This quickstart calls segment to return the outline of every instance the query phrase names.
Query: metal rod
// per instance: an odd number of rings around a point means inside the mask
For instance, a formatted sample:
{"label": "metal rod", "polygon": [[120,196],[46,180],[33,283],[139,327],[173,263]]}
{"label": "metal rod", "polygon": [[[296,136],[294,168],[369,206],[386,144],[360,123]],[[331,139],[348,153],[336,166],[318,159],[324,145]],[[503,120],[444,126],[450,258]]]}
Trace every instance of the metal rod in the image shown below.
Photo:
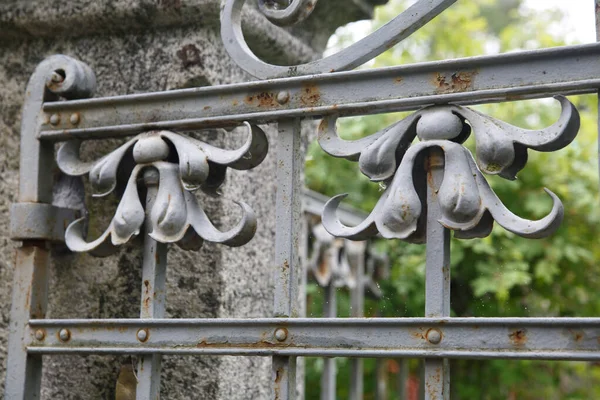
{"label": "metal rod", "polygon": [[397,388],[400,400],[404,400],[408,399],[407,386],[409,375],[409,369],[408,360],[403,358],[396,360],[399,366],[399,370],[397,380]]}
{"label": "metal rod", "polygon": [[[301,179],[304,162],[301,145],[301,124],[299,119],[279,121],[278,130],[277,165],[276,229],[275,248],[274,288],[274,317],[288,317],[295,318],[299,317],[298,299],[299,271],[299,243],[301,228],[301,204],[303,183]],[[279,400],[296,400],[296,357],[286,357],[274,356],[273,361],[272,373],[273,391],[273,398]],[[288,337],[287,331],[282,327],[276,340],[284,343]]]}
{"label": "metal rod", "polygon": [[[359,254],[353,254],[353,264],[356,269],[354,272],[356,279],[356,286],[351,291],[351,317],[364,317],[365,276],[365,267],[366,245],[360,249],[362,249]],[[351,377],[350,384],[350,400],[362,400],[364,388],[364,364],[362,359],[351,359],[350,364]]]}
{"label": "metal rod", "polygon": [[[142,276],[141,301],[140,319],[147,319],[164,318],[165,309],[165,301],[166,295],[165,290],[167,259],[167,245],[156,241],[149,236],[152,231],[151,219],[147,217],[145,222]],[[158,354],[141,355],[138,362],[137,376],[138,380],[136,394],[137,400],[154,400],[160,398],[161,363],[162,355]],[[159,180],[159,172],[154,168],[149,168],[144,171],[144,182],[147,188],[146,211],[148,217],[156,199]],[[149,338],[151,333],[145,328],[141,328],[136,332],[137,340],[144,344]]]}
{"label": "metal rod", "polygon": [[[426,265],[426,298],[425,313],[426,317],[449,317],[450,313],[450,232],[438,222],[442,217],[440,207],[437,198],[437,193],[444,177],[444,152],[438,148],[432,148],[427,158],[427,212]],[[424,379],[426,400],[449,400],[449,367],[448,360],[442,359],[426,359]],[[427,340],[433,345],[438,345],[443,339],[442,331],[434,329],[426,333]]]}
{"label": "metal rod", "polygon": [[[451,103],[462,104],[475,104],[547,97],[559,94],[573,94],[596,93],[600,85],[596,67],[600,62],[600,44],[589,44],[506,54],[410,65],[388,68],[335,73],[220,86],[84,100],[44,103],[44,121],[52,120],[59,123],[43,122],[39,135],[42,140],[57,141],[77,138],[94,139],[132,135],[152,129],[166,129],[189,130],[220,126],[232,126],[248,120],[256,123],[273,122],[285,118],[321,117],[325,115],[362,115],[416,109],[426,105]],[[77,126],[70,125],[69,118],[75,111],[81,116]]]}
{"label": "metal rod", "polygon": [[[30,243],[25,242],[23,247],[16,249],[16,262],[14,278],[9,330],[7,367],[6,374],[6,385],[4,393],[5,398],[19,400],[39,399],[42,373],[42,356],[38,354],[27,354],[26,343],[32,340],[42,342],[48,333],[43,329],[28,330],[28,319],[33,318],[44,318],[46,313],[48,285],[49,251],[43,247]],[[42,241],[38,244],[44,245]]]}
{"label": "metal rod", "polygon": [[[600,0],[595,0],[595,11],[596,33],[596,38],[597,42],[600,42]],[[598,153],[600,156],[600,90],[598,93],[598,125],[597,123],[598,134],[597,139]],[[599,161],[598,167],[600,172],[600,157],[598,163]]]}
{"label": "metal rod", "polygon": [[[336,360],[335,358],[325,358],[323,370],[321,377],[321,400],[336,400],[336,379],[337,375]],[[337,289],[331,280],[330,284],[325,287],[324,311],[323,313],[326,318],[337,318]]]}
{"label": "metal rod", "polygon": [[[289,356],[410,357],[492,359],[529,359],[600,360],[600,319],[596,318],[351,318],[338,319],[317,318],[270,318],[266,319],[122,320],[34,320],[29,322],[32,330],[45,329],[46,335],[44,341],[37,341],[30,337],[27,346],[29,352],[47,354],[53,353],[200,354],[245,355],[270,356],[274,355]],[[431,344],[429,334],[434,330],[441,332],[443,337],[439,344]],[[138,329],[148,329],[149,339],[142,344],[136,337]],[[59,340],[58,333],[63,329],[69,330],[72,338],[66,343]],[[282,328],[287,337],[282,341],[277,340],[276,332]]]}

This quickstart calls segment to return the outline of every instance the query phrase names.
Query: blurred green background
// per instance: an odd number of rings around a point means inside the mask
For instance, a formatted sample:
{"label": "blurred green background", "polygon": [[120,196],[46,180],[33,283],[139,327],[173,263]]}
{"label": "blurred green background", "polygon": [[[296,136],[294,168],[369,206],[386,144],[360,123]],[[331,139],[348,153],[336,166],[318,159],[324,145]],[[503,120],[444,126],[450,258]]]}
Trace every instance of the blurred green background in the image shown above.
{"label": "blurred green background", "polygon": [[[600,316],[600,268],[595,260],[600,260],[600,246],[595,245],[600,232],[600,204],[598,196],[597,111],[597,95],[570,97],[581,113],[581,130],[573,144],[555,153],[537,153],[531,150],[528,164],[513,182],[496,177],[487,177],[493,188],[509,209],[525,218],[538,219],[550,211],[551,201],[542,189],[547,186],[563,200],[566,218],[558,232],[549,238],[540,240],[522,239],[496,225],[491,236],[481,239],[452,241],[452,316],[471,317]],[[559,10],[540,11],[527,8],[522,0],[459,1],[440,16],[400,45],[380,56],[366,67],[381,67],[518,50],[566,45],[559,27],[563,17]],[[451,391],[453,399],[600,399],[600,365],[580,362],[485,361],[452,360],[451,365]],[[423,317],[424,303],[424,246],[395,241],[374,241],[375,248],[387,253],[392,263],[390,280],[380,283],[385,295],[381,302],[367,301],[366,316]],[[354,162],[329,157],[314,142],[309,149],[306,165],[306,183],[309,188],[330,196],[348,192],[347,203],[369,213],[381,195],[380,187],[363,176]],[[531,129],[546,127],[556,121],[560,111],[559,103],[551,99],[522,101],[473,107],[486,114],[515,125]],[[343,119],[338,122],[340,135],[347,139],[355,139],[372,134],[402,118],[405,114],[398,113]],[[306,399],[319,399],[322,360],[307,359],[306,382]],[[370,30],[376,29],[406,8],[407,1],[392,0],[386,5],[378,8]],[[323,290],[312,284],[308,289],[308,316],[322,316]],[[349,378],[349,359],[338,359],[338,399],[348,398]],[[388,398],[400,398],[397,392],[398,360],[388,360],[385,364],[388,380]],[[365,360],[365,400],[375,399],[375,360]],[[348,316],[350,307],[348,294],[340,290],[338,304],[339,316]],[[337,46],[342,47],[357,39],[347,31],[337,36]],[[410,380],[419,379],[419,361],[410,359]],[[474,144],[471,136],[466,145],[472,149]]]}

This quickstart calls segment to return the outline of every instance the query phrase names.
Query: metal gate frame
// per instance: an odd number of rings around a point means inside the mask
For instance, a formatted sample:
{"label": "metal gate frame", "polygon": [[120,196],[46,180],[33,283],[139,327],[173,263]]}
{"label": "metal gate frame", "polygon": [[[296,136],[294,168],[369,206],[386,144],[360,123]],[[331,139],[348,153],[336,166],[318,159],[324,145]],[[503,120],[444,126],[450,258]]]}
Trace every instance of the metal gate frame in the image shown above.
{"label": "metal gate frame", "polygon": [[[11,209],[11,237],[24,243],[17,251],[11,315],[6,391],[6,399],[39,399],[42,354],[133,354],[139,357],[137,399],[153,399],[159,396],[161,354],[272,356],[273,399],[292,399],[296,397],[295,366],[297,356],[424,357],[426,399],[449,399],[448,358],[579,360],[600,360],[600,318],[450,318],[449,229],[459,237],[486,236],[494,220],[515,233],[529,237],[545,236],[557,228],[563,216],[562,205],[553,193],[554,209],[542,221],[524,221],[502,207],[480,171],[509,178],[525,166],[527,150],[555,151],[572,141],[580,125],[576,108],[562,96],[597,92],[600,87],[600,45],[594,44],[348,72],[403,40],[457,0],[420,0],[375,33],[332,56],[303,65],[286,68],[263,63],[246,47],[241,28],[242,0],[226,0],[221,11],[221,34],[225,47],[236,63],[260,81],[230,85],[91,99],[96,77],[88,66],[67,56],[50,56],[37,67],[27,86],[21,129],[21,164],[18,202]],[[427,242],[426,318],[298,318],[298,235],[301,230],[302,169],[300,120],[323,117],[319,135],[320,144],[329,154],[354,160],[371,180],[387,182],[388,188],[373,213],[355,228],[344,227],[334,215],[341,198],[331,199],[323,214],[323,225],[335,236],[360,239],[379,233],[384,237]],[[218,232],[190,193],[195,189],[212,190],[222,183],[226,168],[251,169],[261,162],[269,148],[264,134],[255,124],[278,123],[276,225],[274,279],[275,301],[273,318],[247,319],[164,319],[164,289],[167,243],[176,243],[186,249],[198,248],[204,240],[236,246],[245,244],[253,235],[257,222],[250,207],[240,202],[244,216],[232,231]],[[49,243],[65,240],[70,249],[105,256],[143,230],[145,235],[140,319],[60,320],[45,319],[48,288]],[[84,223],[75,210],[53,206],[51,170],[56,142],[64,142],[56,157],[62,171],[75,177],[89,173],[93,189],[99,197],[114,191],[118,164],[124,156],[136,161],[112,224],[96,242],[85,242]],[[464,107],[468,105],[556,96],[564,107],[558,123],[533,135]],[[334,121],[339,117],[410,110],[419,110],[384,131],[354,143],[337,138]],[[238,150],[222,150],[175,132],[240,125],[247,127],[249,140]],[[258,7],[271,22],[284,26],[306,19],[317,0],[293,0],[287,8],[273,9],[263,0]],[[79,160],[80,141],[134,136],[134,138],[94,164]],[[477,161],[460,144],[470,133],[470,125],[477,140]],[[173,197],[179,207],[165,207],[165,196]],[[422,142],[409,147],[416,134]],[[144,181],[138,190],[137,177]]]}

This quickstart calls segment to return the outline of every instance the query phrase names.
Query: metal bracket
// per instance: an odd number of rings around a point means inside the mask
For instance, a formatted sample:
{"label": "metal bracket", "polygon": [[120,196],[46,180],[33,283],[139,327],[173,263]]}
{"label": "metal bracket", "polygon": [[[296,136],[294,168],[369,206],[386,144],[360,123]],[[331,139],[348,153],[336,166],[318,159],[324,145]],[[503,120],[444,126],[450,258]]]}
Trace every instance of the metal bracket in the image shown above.
{"label": "metal bracket", "polygon": [[13,240],[40,240],[64,243],[66,228],[75,220],[80,217],[80,211],[68,208],[58,207],[50,204],[38,203],[16,203],[11,205],[10,212],[10,238]]}

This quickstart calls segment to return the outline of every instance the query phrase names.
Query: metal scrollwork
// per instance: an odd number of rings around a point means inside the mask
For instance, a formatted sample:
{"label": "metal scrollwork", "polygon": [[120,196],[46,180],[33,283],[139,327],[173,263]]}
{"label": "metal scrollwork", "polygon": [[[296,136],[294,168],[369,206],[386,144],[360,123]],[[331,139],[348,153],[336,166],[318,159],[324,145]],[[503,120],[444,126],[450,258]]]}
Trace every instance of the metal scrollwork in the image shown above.
{"label": "metal scrollwork", "polygon": [[[355,227],[344,226],[336,217],[337,207],[346,195],[334,196],[324,207],[322,224],[333,236],[361,240],[378,233],[384,237],[419,242],[424,241],[424,201],[425,169],[418,162],[424,162],[428,149],[437,148],[444,152],[444,178],[437,196],[442,213],[440,224],[455,231],[455,236],[461,238],[485,237],[490,234],[494,220],[506,229],[522,237],[537,238],[548,236],[558,228],[563,218],[563,206],[555,194],[545,188],[553,201],[552,211],[545,217],[535,222],[520,218],[505,207],[489,185],[482,173],[497,174],[506,179],[514,179],[527,162],[527,149],[548,152],[563,148],[574,139],[579,129],[579,115],[574,105],[562,96],[556,96],[562,107],[561,115],[556,123],[546,129],[530,131],[513,126],[465,107],[450,105],[426,107],[380,132],[356,141],[346,141],[339,138],[336,131],[336,117],[325,118],[320,126],[319,143],[328,154],[358,162],[361,172],[374,181],[384,182],[386,189],[368,218]],[[472,129],[476,142],[476,160],[462,144],[470,135]],[[416,136],[420,142],[410,146]]]}
{"label": "metal scrollwork", "polygon": [[[295,66],[279,66],[266,63],[259,59],[247,45],[242,30],[242,9],[247,0],[227,0],[221,11],[221,34],[225,48],[236,63],[248,73],[260,79],[294,76],[349,70],[361,65],[380,54],[409,36],[453,4],[457,0],[419,0],[391,21],[370,35],[335,54],[319,60]],[[259,0],[259,10],[273,23],[279,26],[289,26],[300,22],[309,16],[317,4],[317,0]]]}
{"label": "metal scrollwork", "polygon": [[[149,235],[160,243],[176,243],[184,249],[199,249],[204,241],[222,243],[231,246],[242,246],[252,238],[256,229],[256,219],[253,211],[246,203],[238,202],[244,215],[235,227],[225,232],[218,230],[209,219],[199,204],[193,192],[198,189],[212,193],[224,182],[227,167],[242,170],[250,169],[260,164],[266,155],[268,147],[266,135],[259,127],[244,123],[250,134],[245,144],[237,150],[222,150],[193,138],[166,131],[157,131],[140,134],[96,162],[83,162],[80,157],[80,141],[69,141],[61,145],[57,155],[58,166],[66,175],[79,176],[88,174],[94,197],[102,197],[114,192],[117,186],[117,172],[125,163],[124,158],[133,159],[133,164],[121,199],[110,225],[100,237],[90,242],[85,241],[84,225],[85,219],[76,220],[67,228],[65,240],[68,247],[74,252],[89,252],[98,256],[106,256],[114,253],[119,245],[124,244],[139,233],[146,218],[150,218],[152,229]],[[142,203],[138,189],[138,179],[142,177],[153,181],[158,187],[156,199],[148,213]]]}

